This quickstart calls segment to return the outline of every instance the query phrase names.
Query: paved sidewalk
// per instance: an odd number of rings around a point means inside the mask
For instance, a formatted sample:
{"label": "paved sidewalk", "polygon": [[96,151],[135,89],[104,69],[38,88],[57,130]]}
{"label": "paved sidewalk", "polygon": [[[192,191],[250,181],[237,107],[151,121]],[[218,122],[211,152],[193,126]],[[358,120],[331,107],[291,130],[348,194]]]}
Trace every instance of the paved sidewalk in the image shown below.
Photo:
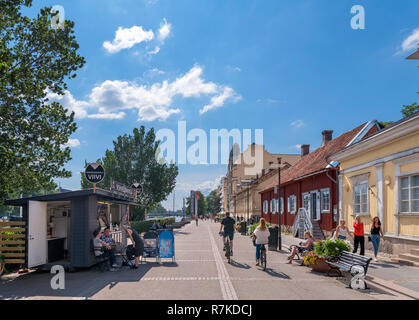
{"label": "paved sidewalk", "polygon": [[239,300],[276,299],[293,300],[308,299],[337,300],[412,299],[413,298],[394,291],[385,290],[380,287],[371,285],[371,290],[360,291],[348,289],[346,279],[338,279],[314,272],[306,267],[286,264],[287,252],[267,251],[268,266],[266,272],[255,266],[255,249],[249,237],[236,233],[234,241],[234,254],[232,263],[228,264],[224,256],[221,238],[218,233],[221,224],[208,221],[199,221],[199,227],[192,223],[175,232],[175,241],[176,263],[165,262],[159,265],[153,258],[135,270],[124,267],[115,272],[101,272],[91,269],[66,274],[66,290],[52,290],[50,284],[52,275],[47,272],[36,272],[17,277],[9,276],[0,281],[0,299],[146,299]]}
{"label": "paved sidewalk", "polygon": [[[379,253],[378,256],[379,261],[375,262],[371,261],[368,271],[368,275],[367,280],[369,280],[386,287],[386,288],[395,290],[415,297],[419,300],[419,268],[417,267],[403,265],[393,261],[387,255],[383,256]],[[288,250],[290,245],[297,244],[302,240],[291,235],[287,234],[282,234],[282,242],[283,250]],[[373,253],[367,250],[365,255],[373,257]]]}

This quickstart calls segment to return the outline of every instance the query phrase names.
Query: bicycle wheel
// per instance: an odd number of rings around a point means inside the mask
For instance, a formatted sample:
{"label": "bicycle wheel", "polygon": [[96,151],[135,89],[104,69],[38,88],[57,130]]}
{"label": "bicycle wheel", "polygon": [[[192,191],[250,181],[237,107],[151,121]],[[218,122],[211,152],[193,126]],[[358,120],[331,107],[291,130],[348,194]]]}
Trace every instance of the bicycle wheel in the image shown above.
{"label": "bicycle wheel", "polygon": [[230,258],[231,250],[229,241],[228,240],[226,241],[225,250],[226,248],[225,253],[226,251],[225,255],[227,259],[228,263],[230,263]]}
{"label": "bicycle wheel", "polygon": [[264,249],[261,254],[262,264],[263,270],[266,270],[266,263],[267,261],[266,256],[266,252]]}

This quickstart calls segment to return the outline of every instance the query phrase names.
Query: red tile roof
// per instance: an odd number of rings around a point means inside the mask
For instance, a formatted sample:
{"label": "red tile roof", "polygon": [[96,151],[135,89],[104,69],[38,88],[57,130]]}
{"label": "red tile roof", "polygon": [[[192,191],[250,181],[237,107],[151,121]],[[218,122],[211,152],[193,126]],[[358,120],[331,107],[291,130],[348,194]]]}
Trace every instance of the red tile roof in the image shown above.
{"label": "red tile roof", "polygon": [[[365,123],[345,133],[327,143],[326,145],[319,148],[308,154],[291,167],[283,172],[281,172],[281,184],[285,184],[291,181],[301,177],[321,171],[326,168],[328,164],[325,159],[327,156],[340,150],[347,146],[351,141],[364,127],[367,124]],[[363,139],[377,131],[377,126],[373,126],[363,138]],[[273,181],[270,185],[265,188],[262,192],[269,190],[275,187],[278,183],[277,181]]]}

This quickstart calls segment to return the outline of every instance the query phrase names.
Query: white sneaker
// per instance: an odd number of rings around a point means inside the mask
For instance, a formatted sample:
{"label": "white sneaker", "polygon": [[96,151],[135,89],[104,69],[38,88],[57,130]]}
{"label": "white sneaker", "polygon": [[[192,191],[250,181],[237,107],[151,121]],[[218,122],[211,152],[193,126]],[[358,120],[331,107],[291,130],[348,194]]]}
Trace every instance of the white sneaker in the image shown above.
{"label": "white sneaker", "polygon": [[373,260],[375,262],[377,262],[378,261],[376,257],[374,257]]}
{"label": "white sneaker", "polygon": [[119,266],[119,265],[115,263],[115,264],[112,265],[112,268],[118,268]]}

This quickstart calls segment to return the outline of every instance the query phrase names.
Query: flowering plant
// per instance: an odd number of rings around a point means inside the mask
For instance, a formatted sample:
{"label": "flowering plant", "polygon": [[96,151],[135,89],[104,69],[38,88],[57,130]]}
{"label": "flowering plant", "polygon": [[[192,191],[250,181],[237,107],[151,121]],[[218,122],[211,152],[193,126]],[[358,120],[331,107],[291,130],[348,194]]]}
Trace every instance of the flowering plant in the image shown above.
{"label": "flowering plant", "polygon": [[338,256],[340,255],[342,251],[350,251],[350,243],[342,240],[340,239],[327,239],[327,240],[315,242],[314,245],[314,249],[313,251],[318,255],[326,258],[327,259],[332,256]]}
{"label": "flowering plant", "polygon": [[325,260],[324,257],[322,257],[316,254],[315,252],[311,251],[309,252],[303,257],[303,261],[305,265],[313,265],[317,264],[317,263]]}

